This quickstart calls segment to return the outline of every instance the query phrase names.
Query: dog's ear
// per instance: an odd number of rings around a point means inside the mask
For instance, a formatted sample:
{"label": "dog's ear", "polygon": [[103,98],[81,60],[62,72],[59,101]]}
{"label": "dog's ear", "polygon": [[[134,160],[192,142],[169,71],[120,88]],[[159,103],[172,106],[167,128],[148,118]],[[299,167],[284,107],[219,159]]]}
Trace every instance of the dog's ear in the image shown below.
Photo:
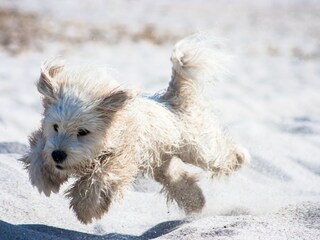
{"label": "dog's ear", "polygon": [[128,101],[133,98],[133,96],[129,91],[123,90],[115,90],[113,91],[102,99],[98,106],[98,110],[102,111],[106,113],[115,112],[123,108]]}
{"label": "dog's ear", "polygon": [[62,71],[63,67],[64,66],[58,65],[54,65],[50,66],[45,66],[41,68],[41,72],[39,80],[37,84],[37,88],[40,94],[41,93],[44,97],[44,105],[49,104],[55,101],[56,97],[56,87],[54,83],[53,79],[58,73]]}

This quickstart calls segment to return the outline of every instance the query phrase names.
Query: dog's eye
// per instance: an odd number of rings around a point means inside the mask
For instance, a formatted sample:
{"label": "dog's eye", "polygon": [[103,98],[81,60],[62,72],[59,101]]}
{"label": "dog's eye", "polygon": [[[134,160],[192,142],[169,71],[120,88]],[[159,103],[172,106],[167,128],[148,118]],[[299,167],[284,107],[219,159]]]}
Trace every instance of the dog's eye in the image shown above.
{"label": "dog's eye", "polygon": [[77,136],[84,136],[90,133],[88,130],[84,129],[80,129],[78,132]]}
{"label": "dog's eye", "polygon": [[53,127],[56,132],[58,132],[58,128],[60,127],[56,124],[54,124]]}

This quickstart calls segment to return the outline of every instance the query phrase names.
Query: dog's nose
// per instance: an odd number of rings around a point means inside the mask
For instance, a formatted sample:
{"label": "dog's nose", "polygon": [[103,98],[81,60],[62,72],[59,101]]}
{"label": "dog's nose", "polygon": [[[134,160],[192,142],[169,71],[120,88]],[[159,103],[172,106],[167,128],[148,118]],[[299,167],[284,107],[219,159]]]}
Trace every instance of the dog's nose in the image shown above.
{"label": "dog's nose", "polygon": [[51,155],[52,155],[53,160],[57,163],[61,163],[66,159],[67,155],[64,151],[60,150],[54,150]]}

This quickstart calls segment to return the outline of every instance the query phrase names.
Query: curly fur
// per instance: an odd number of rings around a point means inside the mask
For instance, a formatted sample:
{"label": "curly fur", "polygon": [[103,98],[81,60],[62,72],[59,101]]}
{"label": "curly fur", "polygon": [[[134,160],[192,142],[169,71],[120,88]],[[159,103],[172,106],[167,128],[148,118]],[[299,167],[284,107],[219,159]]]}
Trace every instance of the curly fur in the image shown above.
{"label": "curly fur", "polygon": [[[59,191],[60,185],[70,177],[77,178],[65,194],[70,198],[70,208],[74,210],[79,220],[86,224],[102,217],[108,210],[114,200],[121,197],[125,188],[133,181],[139,172],[150,176],[162,184],[169,200],[174,200],[186,213],[201,212],[205,204],[205,199],[201,190],[197,183],[197,176],[183,167],[185,163],[192,164],[210,172],[214,175],[228,175],[242,166],[249,158],[248,152],[233,142],[219,126],[202,94],[203,83],[216,77],[224,70],[228,59],[209,36],[198,34],[184,39],[176,44],[171,57],[172,65],[172,79],[165,93],[148,98],[133,90],[123,88],[100,68],[93,67],[77,68],[54,62],[47,62],[41,69],[41,74],[37,86],[43,97],[44,115],[40,129],[30,136],[30,150],[23,158],[32,184],[48,196]],[[54,161],[52,152],[56,150],[64,151],[68,157],[62,162]],[[88,134],[84,136],[79,135],[79,129],[85,129]]]}

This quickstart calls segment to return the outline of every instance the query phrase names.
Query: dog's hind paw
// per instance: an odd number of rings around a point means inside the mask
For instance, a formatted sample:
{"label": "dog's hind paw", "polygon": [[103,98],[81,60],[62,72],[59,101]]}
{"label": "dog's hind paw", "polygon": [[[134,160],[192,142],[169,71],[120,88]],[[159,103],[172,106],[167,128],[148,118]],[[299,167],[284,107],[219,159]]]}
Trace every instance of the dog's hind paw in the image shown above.
{"label": "dog's hind paw", "polygon": [[239,169],[242,165],[247,164],[251,161],[251,157],[247,149],[244,148],[238,145],[235,151],[235,155],[236,159],[235,169]]}
{"label": "dog's hind paw", "polygon": [[238,170],[244,165],[250,162],[251,157],[250,156],[249,152],[244,148],[240,146],[236,146],[229,155],[218,162],[213,161],[209,163],[208,168],[212,173],[212,177],[219,176],[227,175],[227,176]]}

